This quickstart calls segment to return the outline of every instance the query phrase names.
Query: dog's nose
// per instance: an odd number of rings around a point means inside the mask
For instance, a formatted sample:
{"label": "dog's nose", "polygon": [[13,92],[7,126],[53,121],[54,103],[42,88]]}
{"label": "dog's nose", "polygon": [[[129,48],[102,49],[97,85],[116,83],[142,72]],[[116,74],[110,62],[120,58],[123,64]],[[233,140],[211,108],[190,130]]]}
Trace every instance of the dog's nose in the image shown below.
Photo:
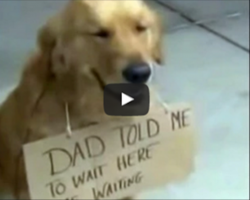
{"label": "dog's nose", "polygon": [[146,83],[150,77],[151,73],[151,69],[149,65],[146,63],[131,63],[133,64],[129,64],[123,71],[123,76],[128,82],[133,83]]}

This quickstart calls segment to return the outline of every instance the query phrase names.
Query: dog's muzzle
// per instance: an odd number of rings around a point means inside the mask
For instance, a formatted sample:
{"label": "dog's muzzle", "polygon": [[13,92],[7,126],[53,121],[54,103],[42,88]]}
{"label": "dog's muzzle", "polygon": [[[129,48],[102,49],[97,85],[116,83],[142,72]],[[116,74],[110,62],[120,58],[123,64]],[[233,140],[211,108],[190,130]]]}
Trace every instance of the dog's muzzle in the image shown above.
{"label": "dog's muzzle", "polygon": [[143,83],[147,83],[151,76],[152,72],[152,70],[150,64],[142,62],[143,63],[132,63],[127,66],[123,71],[122,73],[125,80],[130,83],[138,83],[142,84]]}

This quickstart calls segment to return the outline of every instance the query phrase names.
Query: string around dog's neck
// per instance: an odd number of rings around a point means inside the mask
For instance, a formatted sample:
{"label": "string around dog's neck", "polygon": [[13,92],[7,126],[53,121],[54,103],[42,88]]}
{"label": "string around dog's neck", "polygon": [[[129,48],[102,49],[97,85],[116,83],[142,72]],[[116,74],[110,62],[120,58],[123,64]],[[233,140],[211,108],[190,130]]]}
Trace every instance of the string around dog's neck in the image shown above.
{"label": "string around dog's neck", "polygon": [[68,102],[65,102],[65,109],[66,123],[66,129],[67,135],[70,139],[72,136],[72,131],[70,117],[69,110],[69,106]]}

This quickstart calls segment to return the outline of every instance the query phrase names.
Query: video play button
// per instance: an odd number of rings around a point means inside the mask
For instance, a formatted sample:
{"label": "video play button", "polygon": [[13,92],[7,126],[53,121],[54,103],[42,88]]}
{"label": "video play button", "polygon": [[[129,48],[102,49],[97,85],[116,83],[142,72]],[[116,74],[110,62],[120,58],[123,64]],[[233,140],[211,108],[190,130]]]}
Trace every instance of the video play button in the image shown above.
{"label": "video play button", "polygon": [[121,98],[121,105],[123,106],[133,101],[135,99],[123,93],[121,93],[122,97]]}
{"label": "video play button", "polygon": [[138,116],[145,115],[148,113],[149,109],[149,91],[148,87],[144,84],[135,84],[125,83],[123,84],[110,84],[105,86],[104,93],[104,110],[107,115],[116,116]]}

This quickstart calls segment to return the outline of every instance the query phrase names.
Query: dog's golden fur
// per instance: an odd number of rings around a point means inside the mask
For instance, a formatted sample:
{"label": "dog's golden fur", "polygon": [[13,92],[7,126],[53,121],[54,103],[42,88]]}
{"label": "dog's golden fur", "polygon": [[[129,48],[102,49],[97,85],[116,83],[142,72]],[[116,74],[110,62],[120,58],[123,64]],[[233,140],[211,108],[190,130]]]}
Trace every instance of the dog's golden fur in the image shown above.
{"label": "dog's golden fur", "polygon": [[152,61],[161,62],[161,29],[157,15],[141,1],[122,0],[118,1],[108,0],[97,1],[87,0],[75,0],[69,2],[63,10],[48,21],[46,25],[41,28],[38,35],[38,49],[27,62],[19,84],[0,107],[0,189],[12,194],[17,198],[28,198],[27,186],[22,153],[22,145],[25,143],[65,132],[65,103],[68,103],[72,128],[76,129],[94,122],[103,122],[110,119],[103,111],[102,95],[103,96],[102,84],[122,82],[121,69],[131,61]]}

